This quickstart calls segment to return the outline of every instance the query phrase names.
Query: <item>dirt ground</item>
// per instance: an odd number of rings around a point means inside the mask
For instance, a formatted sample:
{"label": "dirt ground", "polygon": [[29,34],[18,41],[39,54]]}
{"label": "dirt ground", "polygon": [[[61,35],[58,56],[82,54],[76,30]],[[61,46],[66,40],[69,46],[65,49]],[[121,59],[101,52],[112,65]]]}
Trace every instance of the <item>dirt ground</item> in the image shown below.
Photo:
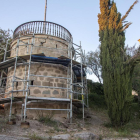
{"label": "dirt ground", "polygon": [[[83,122],[82,115],[83,114],[78,114],[74,113],[73,121],[72,124],[69,124],[68,120],[65,119],[67,118],[64,118],[60,120],[53,120],[53,118],[51,119],[57,123],[57,125],[53,126],[49,126],[42,123],[37,120],[27,120],[30,124],[30,128],[26,129],[22,129],[20,126],[21,122],[18,118],[16,121],[16,124],[14,125],[10,125],[6,124],[2,126],[0,126],[0,134],[12,136],[22,136],[29,137],[33,135],[39,136],[42,137],[51,137],[55,135],[66,134],[70,134],[71,136],[75,133],[80,132],[89,132],[93,133],[98,136],[103,138],[108,137],[116,136],[117,138],[118,132],[110,128],[105,127],[104,124],[109,122],[109,119],[107,115],[107,111],[103,110],[104,111],[98,111],[90,110],[90,109],[85,111],[85,119]],[[134,133],[136,137],[139,137],[140,133],[140,131],[138,131]],[[2,115],[1,117],[1,121],[3,119]]]}

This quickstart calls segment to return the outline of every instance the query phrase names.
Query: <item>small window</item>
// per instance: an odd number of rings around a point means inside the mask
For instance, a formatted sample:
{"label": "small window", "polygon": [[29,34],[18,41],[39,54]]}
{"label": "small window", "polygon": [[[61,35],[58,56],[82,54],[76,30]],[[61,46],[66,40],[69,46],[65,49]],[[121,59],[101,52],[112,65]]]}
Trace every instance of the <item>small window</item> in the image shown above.
{"label": "small window", "polygon": [[57,49],[57,45],[56,43],[56,47]]}
{"label": "small window", "polygon": [[29,85],[33,85],[33,82],[35,81],[31,80],[31,84]]}
{"label": "small window", "polygon": [[16,90],[18,86],[18,82],[16,82]]}

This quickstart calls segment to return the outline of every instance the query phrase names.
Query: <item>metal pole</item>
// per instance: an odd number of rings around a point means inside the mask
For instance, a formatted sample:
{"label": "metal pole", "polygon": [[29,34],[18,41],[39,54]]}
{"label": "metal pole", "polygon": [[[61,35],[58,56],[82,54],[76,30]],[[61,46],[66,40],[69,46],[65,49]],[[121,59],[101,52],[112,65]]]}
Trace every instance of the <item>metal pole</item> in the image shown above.
{"label": "metal pole", "polygon": [[[69,94],[70,90],[69,89],[71,85],[70,84],[70,80],[71,80],[70,76],[70,65],[68,65],[67,74],[67,100],[69,98]],[[68,58],[72,57],[70,55],[70,43],[69,41],[68,48]],[[69,113],[71,112],[67,111],[67,119],[69,119]],[[67,110],[69,107],[69,103],[67,106]],[[70,79],[69,79],[69,78],[70,78]]]}
{"label": "metal pole", "polygon": [[0,85],[0,87],[2,87],[2,83],[3,77],[3,71],[2,69],[1,74]]}
{"label": "metal pole", "polygon": [[13,97],[14,83],[15,79],[16,69],[17,65],[18,53],[19,46],[20,38],[20,34],[19,36],[19,40],[18,38],[16,49],[17,49],[16,52],[16,58],[15,63],[14,72],[12,84],[12,92],[11,101],[10,108],[9,121],[11,120],[12,106],[13,101],[12,103]]}
{"label": "metal pole", "polygon": [[46,31],[46,17],[47,5],[47,0],[46,0],[45,5],[45,10],[44,17],[44,21],[45,21],[43,25],[43,32],[45,35]]}
{"label": "metal pole", "polygon": [[45,12],[44,17],[44,21],[46,21],[46,17],[47,7],[47,0],[46,0],[45,5]]}
{"label": "metal pole", "polygon": [[26,108],[28,95],[29,83],[30,75],[31,61],[32,51],[34,44],[34,35],[33,35],[31,48],[30,53],[30,57],[28,69],[28,73],[27,86],[26,91],[27,89],[26,94],[25,100],[24,111],[24,122],[26,119]]}
{"label": "metal pole", "polygon": [[[88,100],[88,94],[87,81],[87,72],[86,74],[86,88],[85,86],[86,90],[85,88],[86,91],[85,92],[87,96],[87,107],[89,107]],[[84,52],[84,57],[85,59],[84,60],[86,64],[86,59],[85,50]],[[86,73],[87,71],[87,66],[85,69]]]}
{"label": "metal pole", "polygon": [[72,101],[73,97],[72,94],[73,96],[72,91],[72,87],[73,77],[73,73],[72,68],[73,64],[72,63],[73,63],[72,59],[72,45],[70,49],[71,49],[70,52],[71,50],[71,72],[70,70],[71,76],[71,80],[70,84],[71,90],[70,88],[71,91],[70,96],[71,94],[70,100],[71,98],[70,105],[70,123],[72,123],[72,114],[73,116],[72,109]]}
{"label": "metal pole", "polygon": [[24,96],[25,92],[25,85],[26,77],[27,65],[25,65],[25,72],[24,81],[23,94]]}
{"label": "metal pole", "polygon": [[83,88],[83,52],[81,47],[81,43],[80,41],[80,45],[81,57],[81,79],[82,91],[82,95],[83,109],[83,123],[84,121],[84,101]]}
{"label": "metal pole", "polygon": [[21,116],[21,122],[23,119],[23,103],[22,105]]}

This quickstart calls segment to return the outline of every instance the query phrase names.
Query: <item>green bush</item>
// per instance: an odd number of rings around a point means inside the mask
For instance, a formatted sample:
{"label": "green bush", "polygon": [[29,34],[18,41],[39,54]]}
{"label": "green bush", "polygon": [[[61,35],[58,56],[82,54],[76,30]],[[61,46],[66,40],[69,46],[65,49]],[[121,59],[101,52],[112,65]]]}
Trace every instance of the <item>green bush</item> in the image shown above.
{"label": "green bush", "polygon": [[103,84],[96,82],[89,81],[88,84],[88,88],[90,93],[95,93],[99,95],[104,95],[103,88]]}
{"label": "green bush", "polygon": [[95,106],[101,108],[106,109],[107,107],[105,100],[104,95],[99,95],[96,93],[90,93],[89,96],[89,107],[94,108]]}

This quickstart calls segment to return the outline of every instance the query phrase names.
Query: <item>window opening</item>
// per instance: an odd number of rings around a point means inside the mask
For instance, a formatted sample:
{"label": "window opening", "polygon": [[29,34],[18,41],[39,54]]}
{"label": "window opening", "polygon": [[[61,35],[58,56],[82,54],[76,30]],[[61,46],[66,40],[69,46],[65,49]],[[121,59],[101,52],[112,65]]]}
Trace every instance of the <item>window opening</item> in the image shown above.
{"label": "window opening", "polygon": [[16,82],[16,90],[18,86],[18,82]]}
{"label": "window opening", "polygon": [[32,79],[31,84],[32,86],[34,81]]}

